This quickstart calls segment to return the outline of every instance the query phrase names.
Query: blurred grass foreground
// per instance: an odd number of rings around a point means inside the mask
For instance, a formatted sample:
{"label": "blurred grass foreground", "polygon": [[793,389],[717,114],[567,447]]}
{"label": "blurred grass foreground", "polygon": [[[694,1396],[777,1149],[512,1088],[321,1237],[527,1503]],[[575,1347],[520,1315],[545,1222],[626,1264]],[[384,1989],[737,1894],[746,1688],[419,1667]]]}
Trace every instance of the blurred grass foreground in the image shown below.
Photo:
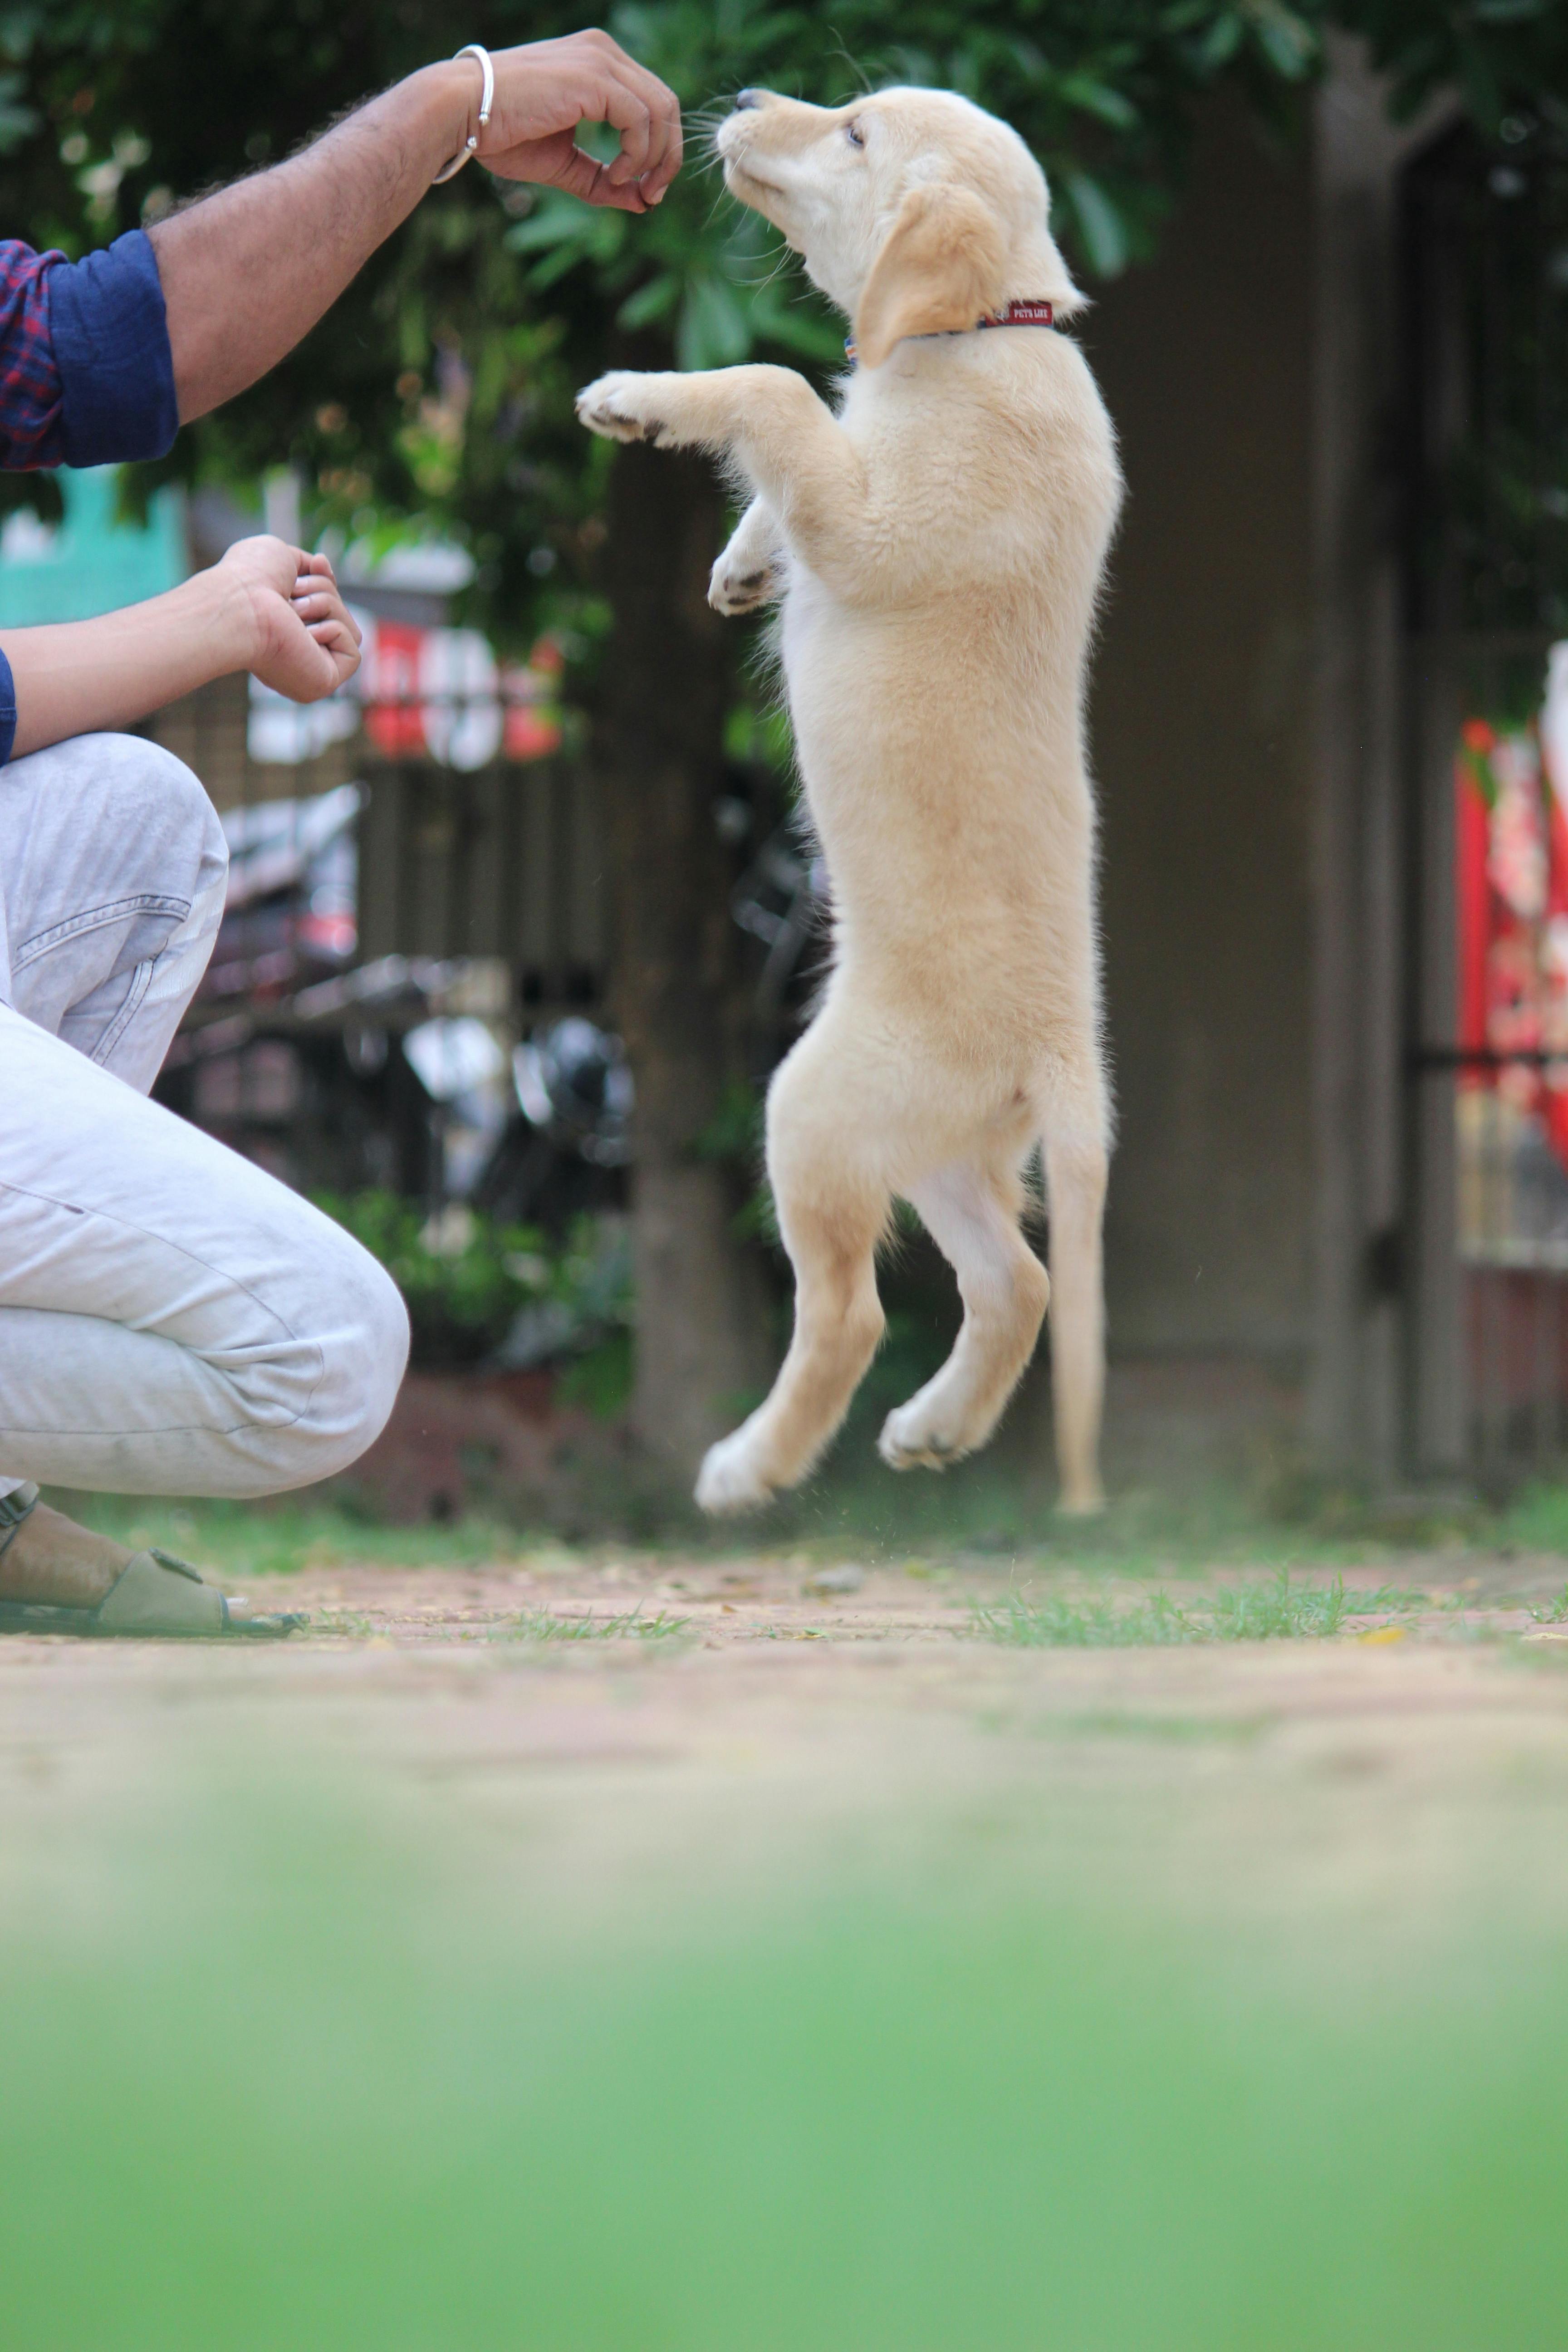
{"label": "blurred grass foreground", "polygon": [[1552,2348],[1564,2341],[1568,2037],[1559,1971],[1531,1948],[1458,1959],[1425,1989],[1325,1987],[1172,1929],[1129,1936],[1079,1898],[922,1903],[830,1886],[749,1917],[715,1905],[672,1939],[655,1925],[574,1942],[520,1903],[464,1892],[377,1841],[338,1799],[300,1788],[298,1808],[259,1810],[193,1790],[174,1835],[109,1837],[87,1901],[80,1853],[6,1869],[2,1942],[9,2012],[0,2115],[6,2249],[1,2336],[18,2352],[1373,2352]]}

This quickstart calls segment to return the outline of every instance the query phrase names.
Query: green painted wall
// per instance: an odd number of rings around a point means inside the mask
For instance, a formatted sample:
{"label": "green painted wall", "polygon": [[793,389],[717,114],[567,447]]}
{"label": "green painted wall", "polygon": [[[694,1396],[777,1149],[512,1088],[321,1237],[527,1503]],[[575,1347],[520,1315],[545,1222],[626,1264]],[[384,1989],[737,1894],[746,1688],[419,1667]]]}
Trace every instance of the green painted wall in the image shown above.
{"label": "green painted wall", "polygon": [[145,529],[117,520],[118,467],[81,470],[62,469],[58,478],[65,503],[65,520],[46,545],[24,553],[0,553],[0,629],[89,618],[158,595],[185,578],[189,571],[181,493],[169,488],[153,494]]}

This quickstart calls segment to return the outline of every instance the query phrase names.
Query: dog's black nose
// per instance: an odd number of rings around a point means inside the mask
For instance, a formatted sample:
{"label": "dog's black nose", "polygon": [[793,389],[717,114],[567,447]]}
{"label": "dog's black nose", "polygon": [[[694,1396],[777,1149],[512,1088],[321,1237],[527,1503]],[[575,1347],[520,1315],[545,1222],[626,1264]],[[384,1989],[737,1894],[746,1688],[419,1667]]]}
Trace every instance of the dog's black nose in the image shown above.
{"label": "dog's black nose", "polygon": [[763,104],[765,93],[755,88],[742,89],[734,100],[734,110],[757,110]]}

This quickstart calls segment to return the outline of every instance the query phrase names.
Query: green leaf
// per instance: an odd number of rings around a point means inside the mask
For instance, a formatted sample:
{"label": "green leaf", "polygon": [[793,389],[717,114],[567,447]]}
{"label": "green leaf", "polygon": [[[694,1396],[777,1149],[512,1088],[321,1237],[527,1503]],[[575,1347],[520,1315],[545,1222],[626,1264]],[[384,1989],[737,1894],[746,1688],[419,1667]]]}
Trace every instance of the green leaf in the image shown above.
{"label": "green leaf", "polygon": [[574,257],[603,265],[616,260],[626,242],[628,215],[611,207],[596,207],[559,191],[548,191],[529,215],[508,229],[502,240],[505,249],[514,253],[554,253],[571,247]]}
{"label": "green leaf", "polygon": [[1070,105],[1093,114],[1115,128],[1131,129],[1139,120],[1137,108],[1119,91],[1086,74],[1075,73],[1062,78],[1057,85],[1059,94]]}
{"label": "green leaf", "polygon": [[530,253],[551,249],[568,242],[581,242],[584,224],[576,218],[564,218],[553,212],[542,210],[508,229],[502,241],[507,250],[516,253]]}
{"label": "green leaf", "polygon": [[1227,12],[1215,19],[1208,34],[1199,47],[1199,60],[1206,70],[1217,70],[1232,58],[1240,46],[1246,29],[1240,16]]}
{"label": "green leaf", "polygon": [[773,342],[803,357],[829,364],[841,363],[844,358],[844,327],[837,317],[826,316],[816,299],[803,299],[793,284],[773,280],[759,289],[748,306],[752,333],[756,340]]}
{"label": "green leaf", "polygon": [[665,317],[675,308],[680,294],[679,280],[672,274],[668,272],[653,278],[638,288],[623,302],[616,313],[617,323],[629,331],[637,330]]}
{"label": "green leaf", "polygon": [[20,64],[30,57],[37,33],[43,29],[43,10],[33,6],[0,7],[0,53]]}
{"label": "green leaf", "polygon": [[0,153],[9,153],[20,145],[38,129],[41,119],[35,110],[20,100],[26,85],[20,73],[8,72],[0,75]]}
{"label": "green leaf", "polygon": [[1317,60],[1317,39],[1311,28],[1281,0],[1246,0],[1246,8],[1255,38],[1272,66],[1285,79],[1301,79]]}
{"label": "green leaf", "polygon": [[1067,183],[1067,193],[1073,207],[1083,247],[1091,268],[1101,277],[1120,275],[1131,256],[1128,228],[1117,205],[1098,180],[1085,172],[1072,173]]}
{"label": "green leaf", "polygon": [[746,357],[752,340],[748,320],[733,290],[723,280],[703,274],[689,280],[680,310],[676,337],[678,365],[684,370],[699,370],[731,364]]}
{"label": "green leaf", "polygon": [[542,292],[567,276],[589,257],[586,247],[575,242],[564,242],[540,261],[530,274],[529,283],[535,291]]}

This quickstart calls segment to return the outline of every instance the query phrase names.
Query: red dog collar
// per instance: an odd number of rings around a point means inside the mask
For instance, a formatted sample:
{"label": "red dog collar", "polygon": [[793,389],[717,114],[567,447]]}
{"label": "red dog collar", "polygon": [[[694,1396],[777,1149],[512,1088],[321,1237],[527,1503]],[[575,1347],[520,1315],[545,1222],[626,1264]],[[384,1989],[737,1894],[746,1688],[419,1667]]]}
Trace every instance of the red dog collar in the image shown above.
{"label": "red dog collar", "polygon": [[1054,304],[1047,300],[1019,300],[1008,302],[1000,313],[984,317],[977,323],[980,329],[1009,326],[1032,326],[1050,328],[1055,326]]}
{"label": "red dog collar", "polygon": [[[1050,300],[1024,299],[1009,301],[999,313],[986,315],[977,321],[974,330],[941,331],[946,332],[976,331],[986,329],[1012,326],[1055,327],[1054,306]],[[857,359],[857,345],[853,340],[846,340],[845,355],[853,362]]]}

